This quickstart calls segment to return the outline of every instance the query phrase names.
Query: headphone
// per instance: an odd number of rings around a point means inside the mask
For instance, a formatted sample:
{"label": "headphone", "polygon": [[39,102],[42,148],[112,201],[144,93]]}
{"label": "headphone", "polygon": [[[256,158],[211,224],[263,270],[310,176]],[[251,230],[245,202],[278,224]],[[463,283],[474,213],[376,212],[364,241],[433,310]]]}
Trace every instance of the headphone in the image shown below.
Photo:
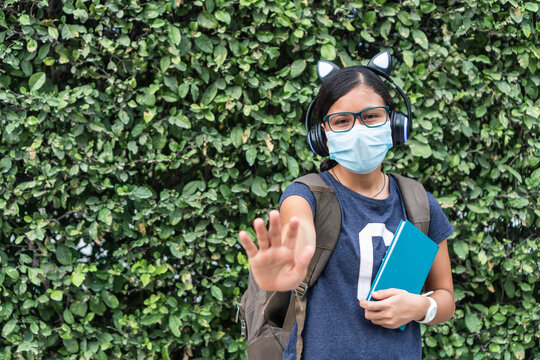
{"label": "headphone", "polygon": [[[390,77],[392,62],[389,51],[383,51],[374,56],[366,66],[360,66],[370,70],[387,80],[394,86],[405,102],[407,110],[407,115],[393,109],[390,113],[390,124],[393,144],[394,146],[406,143],[411,132],[412,128],[412,116],[410,103],[407,97],[403,91]],[[311,125],[311,120],[313,108],[317,99],[317,95],[310,103],[305,114],[305,124],[307,135],[308,146],[314,154],[321,156],[329,156],[329,150],[326,144],[326,139],[321,126],[321,121],[317,121],[315,124]],[[319,60],[317,64],[317,71],[319,79],[324,83],[328,76],[340,69],[337,65],[329,61],[323,60]]]}

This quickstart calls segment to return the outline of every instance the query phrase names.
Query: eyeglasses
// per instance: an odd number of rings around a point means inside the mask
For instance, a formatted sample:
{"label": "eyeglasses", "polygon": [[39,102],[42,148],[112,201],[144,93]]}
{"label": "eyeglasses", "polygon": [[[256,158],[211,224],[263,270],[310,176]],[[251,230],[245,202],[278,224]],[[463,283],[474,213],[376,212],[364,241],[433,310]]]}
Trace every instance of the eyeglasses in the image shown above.
{"label": "eyeglasses", "polygon": [[360,118],[363,125],[370,128],[378,127],[384,125],[388,120],[389,106],[381,106],[379,107],[374,107],[368,108],[356,113],[350,112],[342,112],[330,114],[323,117],[324,121],[328,123],[330,130],[334,132],[346,132],[352,129],[355,124],[356,118]]}

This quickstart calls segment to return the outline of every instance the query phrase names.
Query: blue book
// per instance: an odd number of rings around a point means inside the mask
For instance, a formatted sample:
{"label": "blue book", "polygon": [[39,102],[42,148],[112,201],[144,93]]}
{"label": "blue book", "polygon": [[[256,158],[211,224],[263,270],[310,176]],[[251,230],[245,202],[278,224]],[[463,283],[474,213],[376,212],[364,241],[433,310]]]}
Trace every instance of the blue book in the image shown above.
{"label": "blue book", "polygon": [[[438,245],[410,222],[406,220],[402,220],[398,226],[393,238],[374,280],[371,288],[366,298],[368,301],[374,300],[370,294],[374,291],[392,288],[402,289],[414,294],[419,294],[423,286],[437,253],[439,249]],[[399,330],[404,330],[406,325],[402,325]]]}

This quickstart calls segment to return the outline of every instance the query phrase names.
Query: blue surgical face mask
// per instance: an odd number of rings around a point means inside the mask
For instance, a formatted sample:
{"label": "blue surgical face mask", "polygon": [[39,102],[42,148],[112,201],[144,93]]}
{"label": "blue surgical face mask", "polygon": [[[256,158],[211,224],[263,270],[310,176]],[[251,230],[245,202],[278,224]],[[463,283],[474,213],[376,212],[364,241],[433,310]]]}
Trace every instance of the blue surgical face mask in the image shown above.
{"label": "blue surgical face mask", "polygon": [[357,125],[347,132],[338,133],[330,131],[325,133],[329,143],[329,150],[330,158],[336,161],[347,169],[355,173],[366,174],[371,172],[377,168],[382,162],[387,152],[393,145],[391,133],[390,123],[388,122],[380,127],[370,128],[361,125]]}

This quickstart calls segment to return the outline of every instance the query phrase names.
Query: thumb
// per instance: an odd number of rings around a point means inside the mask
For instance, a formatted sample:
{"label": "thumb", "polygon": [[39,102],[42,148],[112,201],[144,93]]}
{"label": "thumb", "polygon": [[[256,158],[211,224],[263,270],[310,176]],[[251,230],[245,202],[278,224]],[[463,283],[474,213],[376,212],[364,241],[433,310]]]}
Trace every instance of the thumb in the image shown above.
{"label": "thumb", "polygon": [[403,290],[392,288],[389,289],[379,290],[371,293],[372,297],[378,300],[382,300],[390,297],[396,295],[397,295]]}
{"label": "thumb", "polygon": [[300,252],[296,260],[296,266],[297,266],[301,269],[306,269],[308,266],[315,251],[315,247],[308,245],[306,245]]}

